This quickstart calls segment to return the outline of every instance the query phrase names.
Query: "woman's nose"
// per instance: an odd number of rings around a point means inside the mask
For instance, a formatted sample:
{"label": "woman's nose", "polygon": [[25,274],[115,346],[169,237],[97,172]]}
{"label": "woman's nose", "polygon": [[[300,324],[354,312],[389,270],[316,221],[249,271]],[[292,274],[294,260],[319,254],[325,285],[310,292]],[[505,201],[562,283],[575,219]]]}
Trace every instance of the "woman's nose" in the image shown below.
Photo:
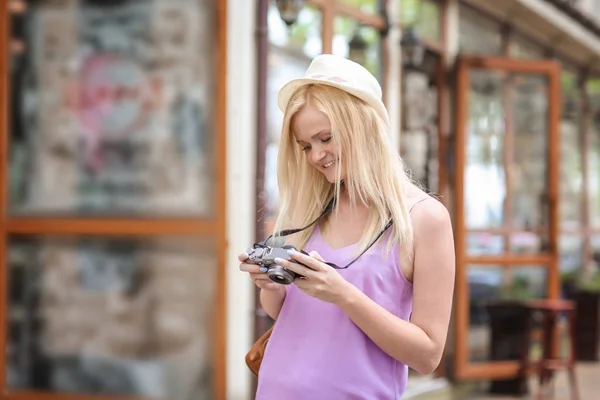
{"label": "woman's nose", "polygon": [[314,148],[312,153],[313,163],[317,164],[318,163],[324,159],[325,155],[325,151],[321,148]]}

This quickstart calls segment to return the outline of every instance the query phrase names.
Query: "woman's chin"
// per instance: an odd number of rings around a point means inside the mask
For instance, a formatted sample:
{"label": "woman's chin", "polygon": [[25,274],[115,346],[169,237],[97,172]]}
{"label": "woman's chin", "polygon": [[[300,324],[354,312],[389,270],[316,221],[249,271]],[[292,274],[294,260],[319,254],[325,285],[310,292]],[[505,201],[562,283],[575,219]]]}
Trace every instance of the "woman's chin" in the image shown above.
{"label": "woman's chin", "polygon": [[[322,172],[324,176],[327,180],[330,183],[334,184],[337,180],[335,171],[328,172],[326,171],[327,172]],[[343,181],[343,178],[342,179]]]}

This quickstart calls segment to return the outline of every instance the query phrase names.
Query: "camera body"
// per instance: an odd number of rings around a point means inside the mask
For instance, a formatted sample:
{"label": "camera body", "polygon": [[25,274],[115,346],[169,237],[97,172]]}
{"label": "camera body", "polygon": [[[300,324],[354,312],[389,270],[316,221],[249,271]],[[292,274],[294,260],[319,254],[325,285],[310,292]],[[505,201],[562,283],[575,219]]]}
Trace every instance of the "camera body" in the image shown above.
{"label": "camera body", "polygon": [[279,258],[300,264],[289,255],[288,250],[294,250],[302,253],[308,255],[305,251],[297,250],[293,245],[286,245],[282,247],[270,247],[268,246],[251,248],[246,253],[250,256],[245,262],[249,264],[253,264],[267,267],[268,269],[266,273],[270,280],[279,284],[288,285],[298,278],[304,277],[275,263],[275,259]]}

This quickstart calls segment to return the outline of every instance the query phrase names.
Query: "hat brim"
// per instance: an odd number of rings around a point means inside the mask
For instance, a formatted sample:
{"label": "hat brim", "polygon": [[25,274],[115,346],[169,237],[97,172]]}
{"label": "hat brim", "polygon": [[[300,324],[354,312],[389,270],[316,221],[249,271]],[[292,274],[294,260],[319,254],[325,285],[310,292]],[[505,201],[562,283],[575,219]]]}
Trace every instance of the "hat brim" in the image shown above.
{"label": "hat brim", "polygon": [[292,96],[300,87],[313,84],[320,85],[324,85],[340,89],[360,99],[374,108],[375,110],[385,123],[389,125],[389,117],[387,111],[382,101],[371,96],[366,96],[363,91],[355,89],[347,83],[340,83],[321,79],[309,78],[296,78],[285,84],[280,90],[278,94],[278,105],[282,112],[285,112],[290,99]]}

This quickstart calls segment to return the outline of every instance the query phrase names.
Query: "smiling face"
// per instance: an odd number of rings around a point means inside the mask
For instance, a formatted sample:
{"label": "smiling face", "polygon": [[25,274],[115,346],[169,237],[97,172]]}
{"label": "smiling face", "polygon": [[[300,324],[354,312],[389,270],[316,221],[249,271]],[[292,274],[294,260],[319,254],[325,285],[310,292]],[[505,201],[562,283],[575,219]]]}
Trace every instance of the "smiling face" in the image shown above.
{"label": "smiling face", "polygon": [[[306,155],[308,162],[315,168],[323,174],[330,183],[335,183],[339,158],[332,142],[331,125],[329,118],[322,112],[308,105],[298,112],[294,118],[293,125],[293,130],[296,141]],[[341,178],[344,179],[343,172]]]}

